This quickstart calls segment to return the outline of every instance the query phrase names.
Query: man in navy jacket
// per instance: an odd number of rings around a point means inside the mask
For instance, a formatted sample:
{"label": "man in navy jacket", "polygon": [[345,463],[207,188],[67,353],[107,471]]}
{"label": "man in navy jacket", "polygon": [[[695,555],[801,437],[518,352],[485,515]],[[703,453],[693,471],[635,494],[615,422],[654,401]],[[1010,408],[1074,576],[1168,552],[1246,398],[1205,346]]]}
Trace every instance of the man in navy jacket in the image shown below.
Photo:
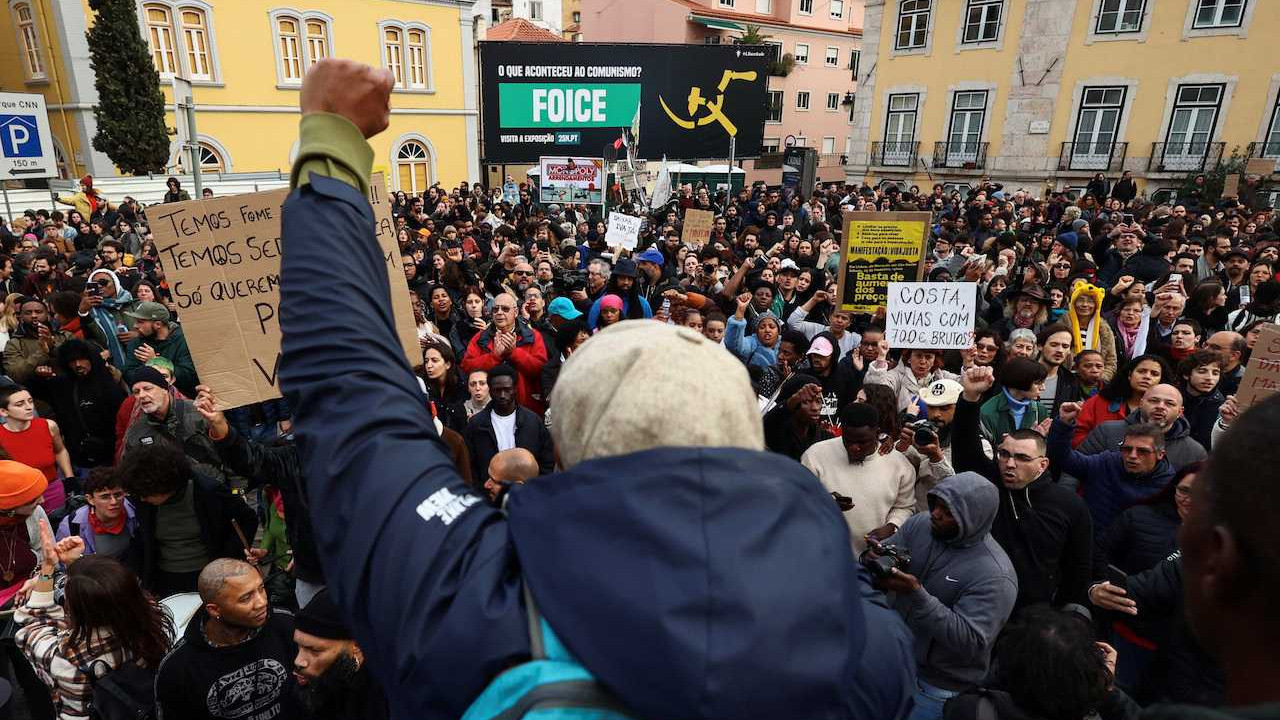
{"label": "man in navy jacket", "polygon": [[[395,333],[385,263],[374,239],[372,212],[366,197],[373,152],[363,140],[387,128],[391,75],[350,61],[325,60],[312,66],[302,89],[301,143],[283,216],[281,385],[292,407],[318,545],[332,596],[345,613],[398,717],[455,720],[499,673],[531,657],[523,590],[527,589],[566,648],[639,718],[895,718],[905,715],[914,686],[910,636],[855,563],[839,511],[814,477],[791,460],[764,452],[762,430],[746,372],[718,346],[687,329],[640,321],[619,323],[604,342],[590,340],[567,361],[556,389],[557,418],[555,437],[566,472],[511,489],[505,513],[484,502],[460,479],[434,429]],[[708,385],[723,415],[714,422],[671,410],[700,402]]]}

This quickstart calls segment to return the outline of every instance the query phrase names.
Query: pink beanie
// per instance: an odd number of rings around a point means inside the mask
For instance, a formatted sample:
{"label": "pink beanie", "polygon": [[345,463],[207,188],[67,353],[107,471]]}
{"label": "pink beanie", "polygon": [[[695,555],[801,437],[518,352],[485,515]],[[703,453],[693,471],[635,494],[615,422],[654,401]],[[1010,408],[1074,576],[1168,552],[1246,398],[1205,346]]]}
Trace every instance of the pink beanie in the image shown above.
{"label": "pink beanie", "polygon": [[623,301],[617,294],[609,294],[602,297],[600,301],[600,305],[601,309],[610,308],[616,309],[621,311],[624,305]]}

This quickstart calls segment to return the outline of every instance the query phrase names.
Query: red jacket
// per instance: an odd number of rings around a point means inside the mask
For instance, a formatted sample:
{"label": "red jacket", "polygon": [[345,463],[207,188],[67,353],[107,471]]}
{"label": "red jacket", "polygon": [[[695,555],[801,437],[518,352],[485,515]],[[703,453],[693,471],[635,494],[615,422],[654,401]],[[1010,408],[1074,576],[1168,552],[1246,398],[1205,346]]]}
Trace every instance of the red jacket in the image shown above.
{"label": "red jacket", "polygon": [[1125,418],[1129,411],[1127,403],[1123,401],[1117,403],[1106,399],[1100,394],[1096,394],[1084,402],[1076,422],[1071,443],[1073,448],[1079,447],[1084,441],[1092,429],[1106,422]]}
{"label": "red jacket", "polygon": [[477,370],[487,371],[504,362],[514,367],[517,373],[516,398],[519,404],[540,415],[545,412],[546,404],[542,396],[541,381],[541,372],[547,360],[547,350],[541,334],[531,329],[525,321],[518,319],[516,329],[518,336],[516,346],[505,359],[493,352],[493,340],[494,328],[490,326],[475,335],[469,343],[461,364],[463,371],[468,374]]}

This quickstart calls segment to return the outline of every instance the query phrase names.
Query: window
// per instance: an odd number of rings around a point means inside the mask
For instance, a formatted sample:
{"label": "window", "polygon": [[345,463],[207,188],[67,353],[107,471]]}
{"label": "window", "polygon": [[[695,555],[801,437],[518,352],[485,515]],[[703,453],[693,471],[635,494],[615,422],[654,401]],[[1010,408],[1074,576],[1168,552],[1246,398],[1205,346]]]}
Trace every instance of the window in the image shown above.
{"label": "window", "polygon": [[856,81],[858,76],[860,63],[860,50],[856,49],[852,49],[850,52],[850,68],[852,76],[852,79]]}
{"label": "window", "polygon": [[807,91],[799,91],[796,96],[796,108],[799,110],[809,110],[810,106],[810,93]]}
{"label": "window", "polygon": [[[202,173],[223,173],[227,172],[228,165],[219,150],[209,142],[200,141],[198,145],[200,156],[200,169]],[[177,164],[179,172],[185,174],[185,169],[188,163],[187,152],[184,147],[178,149]]]}
{"label": "window", "polygon": [[796,136],[795,147],[807,147],[807,137],[803,136]]}
{"label": "window", "polygon": [[734,7],[734,0],[719,0],[719,5],[723,7]]}
{"label": "window", "polygon": [[24,72],[28,80],[36,80],[45,79],[46,75],[43,65],[39,40],[31,5],[25,2],[14,5],[12,9],[16,29],[21,46],[21,56]]}
{"label": "window", "polygon": [[800,0],[798,8],[799,14],[806,15],[811,15],[813,12],[813,0]]}
{"label": "window", "polygon": [[384,64],[392,73],[396,87],[404,87],[403,54],[403,33],[397,28],[385,28],[383,42]]}
{"label": "window", "polygon": [[1126,92],[1125,87],[1093,87],[1084,89],[1077,118],[1075,135],[1071,153],[1071,169],[1108,169],[1118,135]]}
{"label": "window", "polygon": [[408,140],[401,145],[396,155],[396,166],[399,185],[398,189],[410,193],[417,193],[424,192],[431,184],[430,154],[424,144],[415,140]]}
{"label": "window", "polygon": [[212,74],[209,53],[208,36],[206,26],[206,17],[203,10],[188,8],[181,11],[181,23],[183,40],[186,48],[187,65],[190,79],[212,80]]}
{"label": "window", "polygon": [[828,67],[838,67],[839,62],[838,59],[838,48],[834,47],[826,47],[825,64]]}
{"label": "window", "polygon": [[1241,27],[1247,0],[1199,0],[1192,27],[1198,29],[1207,28],[1220,28]]}
{"label": "window", "polygon": [[[1181,85],[1178,89],[1166,139],[1165,159],[1172,156],[1203,157],[1207,152],[1213,136],[1224,90],[1223,85]],[[1166,160],[1166,167],[1173,167]]]}
{"label": "window", "polygon": [[756,12],[760,14],[772,14],[772,0],[756,0]]}
{"label": "window", "polygon": [[795,49],[793,56],[796,63],[799,64],[807,64],[809,57],[809,44],[797,43]]}
{"label": "window", "polygon": [[836,137],[823,137],[820,150],[821,154],[835,154],[835,147]]}
{"label": "window", "polygon": [[829,111],[835,111],[839,109],[840,96],[839,93],[827,93],[826,100],[826,109]]}
{"label": "window", "polygon": [[431,59],[430,27],[419,23],[410,24],[387,22],[381,24],[384,66],[392,72],[395,82],[395,88],[399,90],[424,92],[433,90]]}
{"label": "window", "polygon": [[947,160],[949,167],[977,161],[984,126],[987,91],[957,91],[954,95],[950,120],[947,145]]}
{"label": "window", "polygon": [[784,102],[784,92],[779,90],[770,90],[768,93],[768,114],[765,122],[778,123],[782,122]]}
{"label": "window", "polygon": [[278,51],[278,80],[281,85],[299,86],[308,68],[320,60],[331,56],[330,17],[310,12],[297,15],[283,12],[272,14]]}
{"label": "window", "polygon": [[1097,19],[1095,32],[1099,34],[1111,34],[1134,33],[1141,31],[1145,9],[1146,0],[1102,0]]}
{"label": "window", "polygon": [[998,39],[999,33],[1003,0],[968,0],[962,42],[967,43],[993,42]]}
{"label": "window", "polygon": [[1275,107],[1273,107],[1272,115],[1268,131],[1263,144],[1262,150],[1260,155],[1267,158],[1280,157],[1280,97],[1277,97],[1277,101]]}
{"label": "window", "polygon": [[895,45],[895,49],[902,50],[922,48],[926,47],[931,10],[931,0],[902,0],[899,9],[899,18]]}
{"label": "window", "polygon": [[919,94],[894,94],[889,96],[881,163],[887,166],[910,166],[915,147],[914,141],[919,101]]}
{"label": "window", "polygon": [[543,9],[541,0],[531,0],[529,6],[530,20],[542,21],[543,17]]}
{"label": "window", "polygon": [[855,122],[856,93],[850,93],[848,97],[848,106],[849,110],[848,117],[848,121],[851,123]]}
{"label": "window", "polygon": [[581,11],[575,11],[571,13],[572,23],[581,23]]}
{"label": "window", "polygon": [[830,0],[830,18],[839,20],[843,18],[843,0]]}
{"label": "window", "polygon": [[766,137],[762,139],[761,152],[764,153],[775,153],[779,151],[780,141],[778,137]]}
{"label": "window", "polygon": [[171,76],[175,74],[177,67],[174,48],[174,40],[171,11],[166,7],[155,5],[144,6],[146,12],[149,43],[156,69],[161,76]]}

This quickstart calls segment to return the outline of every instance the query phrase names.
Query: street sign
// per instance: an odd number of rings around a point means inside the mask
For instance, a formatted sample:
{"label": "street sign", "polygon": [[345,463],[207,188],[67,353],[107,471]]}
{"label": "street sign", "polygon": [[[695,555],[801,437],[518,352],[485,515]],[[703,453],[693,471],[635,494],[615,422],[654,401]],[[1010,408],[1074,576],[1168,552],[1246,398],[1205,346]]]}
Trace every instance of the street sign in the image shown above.
{"label": "street sign", "polygon": [[12,93],[0,93],[0,179],[16,179],[58,177],[57,165],[44,97],[38,94]]}

